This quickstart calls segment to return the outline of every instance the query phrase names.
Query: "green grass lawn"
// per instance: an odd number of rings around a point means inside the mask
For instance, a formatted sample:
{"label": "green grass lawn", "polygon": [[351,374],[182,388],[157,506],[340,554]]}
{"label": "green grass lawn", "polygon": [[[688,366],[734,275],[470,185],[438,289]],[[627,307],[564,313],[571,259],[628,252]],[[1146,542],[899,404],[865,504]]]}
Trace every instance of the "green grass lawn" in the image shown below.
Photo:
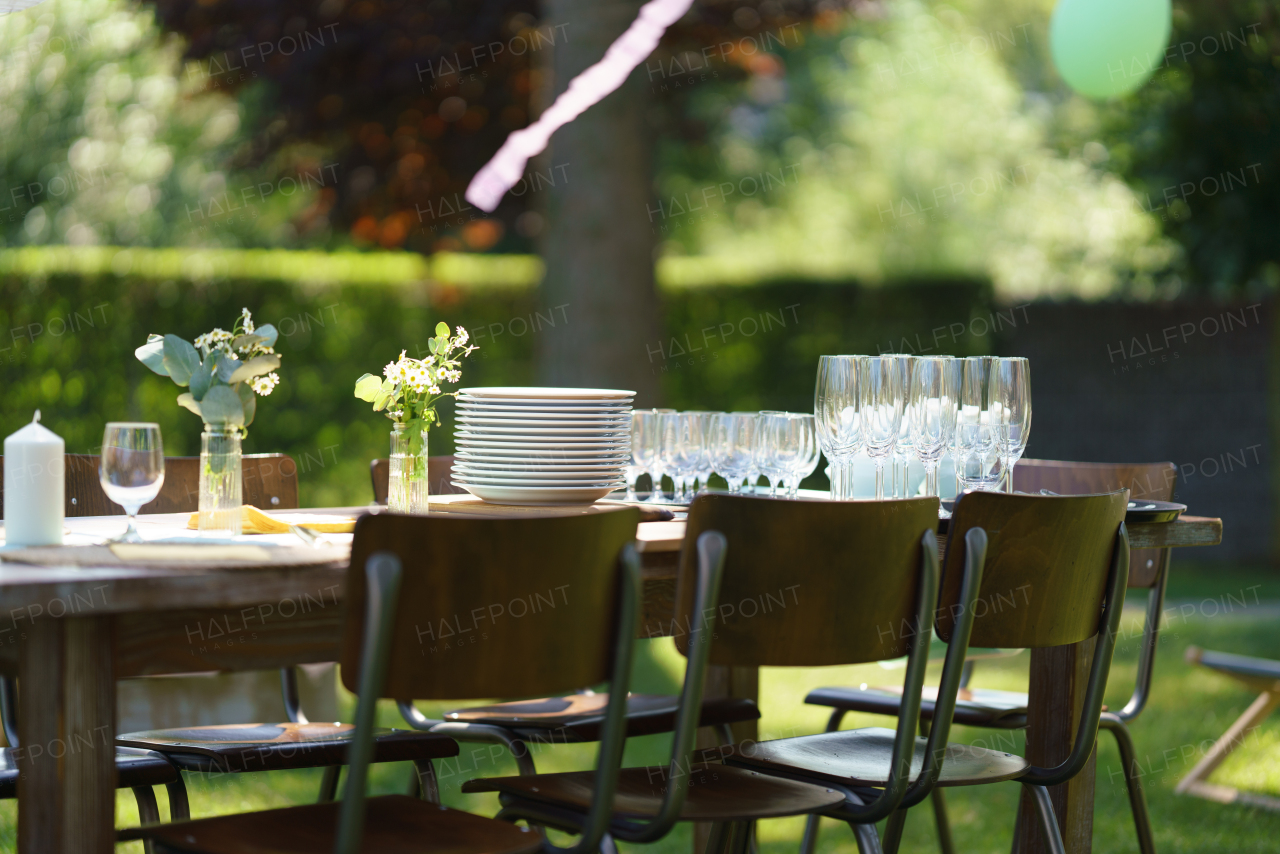
{"label": "green grass lawn", "polygon": [[[1254,698],[1231,680],[1182,661],[1187,645],[1280,659],[1280,640],[1274,627],[1280,607],[1280,578],[1263,570],[1177,567],[1170,587],[1151,700],[1133,729],[1158,846],[1162,854],[1216,852],[1273,852],[1280,844],[1280,814],[1174,795],[1174,787],[1206,749]],[[822,731],[827,716],[822,708],[803,705],[802,698],[810,688],[833,684],[887,684],[901,679],[901,671],[869,666],[805,669],[766,669],[761,673],[762,739]],[[303,803],[314,799],[320,780],[319,770],[187,779],[195,817],[201,817]],[[983,854],[1009,851],[1019,786],[1009,783],[975,789],[948,789],[949,810],[958,850]],[[1100,853],[1137,851],[1117,749],[1104,732],[1098,752],[1094,850]],[[1280,717],[1263,725],[1214,776],[1213,781],[1280,797]],[[516,773],[514,764],[496,747],[464,744],[460,758],[437,765],[444,799],[449,805],[492,816],[497,808],[496,795],[462,795],[459,785],[470,777]],[[684,664],[668,638],[641,643],[634,691],[675,692]],[[1109,706],[1116,709],[1128,698],[1135,676],[1141,618],[1140,597],[1135,597],[1126,617],[1107,696]],[[980,663],[973,685],[1014,690],[1025,688],[1028,657]],[[783,854],[797,849],[802,819],[763,821],[758,831],[763,854]],[[560,745],[534,753],[540,769],[551,771],[591,767],[595,745]],[[933,817],[926,803],[910,814],[902,851],[936,852]],[[627,765],[662,764],[670,747],[668,736],[632,739],[625,754]],[[407,791],[412,767],[392,765],[375,767],[370,788],[379,793]],[[854,854],[856,847],[847,827],[827,820],[820,838],[821,854]],[[11,801],[0,804],[0,850],[14,850],[16,805]],[[692,840],[688,826],[681,826],[669,838],[651,847],[658,854],[689,852]],[[138,818],[131,793],[121,792],[117,800],[117,826],[135,825]],[[957,726],[951,740],[991,745],[992,732]],[[849,715],[845,726],[890,725],[887,718]],[[387,703],[380,714],[384,725],[400,724],[394,705]],[[1003,749],[1021,752],[1021,735],[1013,734]],[[120,852],[141,852],[139,843],[118,846]],[[437,716],[445,706],[422,706],[427,715]],[[159,789],[162,815],[167,816],[167,800]],[[1253,613],[1239,605],[1246,596]]]}

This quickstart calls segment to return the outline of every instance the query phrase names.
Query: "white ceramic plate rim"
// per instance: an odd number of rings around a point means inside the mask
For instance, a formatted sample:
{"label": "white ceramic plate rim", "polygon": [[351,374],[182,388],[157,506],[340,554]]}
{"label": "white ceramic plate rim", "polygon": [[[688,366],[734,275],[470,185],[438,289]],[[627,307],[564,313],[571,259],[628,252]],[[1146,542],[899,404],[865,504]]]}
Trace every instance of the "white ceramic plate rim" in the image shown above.
{"label": "white ceramic plate rim", "polygon": [[535,417],[570,417],[575,413],[591,414],[630,415],[633,410],[630,406],[621,405],[615,406],[556,406],[542,407],[511,405],[498,405],[460,399],[455,406],[456,411],[471,413],[520,414]]}
{"label": "white ceramic plate rim", "polygon": [[589,436],[606,438],[617,437],[630,437],[630,430],[620,430],[605,428],[591,428],[585,427],[563,428],[503,427],[491,427],[486,425],[482,427],[466,428],[460,426],[455,432],[455,436],[464,436],[470,438],[485,436],[509,437],[515,435],[525,435],[532,439],[540,439],[544,437],[568,437]]}
{"label": "white ceramic plate rim", "polygon": [[502,428],[525,427],[536,429],[551,429],[555,428],[572,429],[581,429],[585,428],[607,430],[615,432],[631,432],[629,419],[620,419],[615,422],[603,420],[570,420],[566,419],[548,420],[520,419],[464,418],[457,418],[457,426],[481,431],[490,428]]}
{"label": "white ceramic plate rim", "polygon": [[554,474],[537,475],[533,474],[523,474],[518,477],[504,477],[499,474],[491,474],[464,472],[453,474],[455,478],[466,481],[517,483],[526,485],[557,484],[563,482],[575,485],[609,484],[620,482],[617,477],[595,474],[574,476]]}
{"label": "white ceramic plate rim", "polygon": [[474,470],[478,471],[493,470],[535,473],[536,472],[586,472],[615,471],[620,473],[627,465],[623,463],[581,464],[577,465],[553,466],[530,465],[518,463],[490,462],[456,461],[453,470]]}
{"label": "white ceramic plate rim", "polygon": [[593,451],[559,451],[541,454],[535,453],[522,455],[482,450],[458,450],[454,456],[460,461],[479,459],[491,459],[503,461],[549,463],[567,463],[580,462],[585,463],[595,461],[604,462],[616,460],[629,465],[630,455],[626,453],[601,453]]}
{"label": "white ceramic plate rim", "polygon": [[634,390],[558,387],[470,387],[459,390],[460,394],[476,397],[509,397],[519,399],[580,400],[609,400],[621,398],[632,398],[637,394]]}
{"label": "white ceramic plate rim", "polygon": [[520,434],[504,435],[455,435],[455,446],[460,449],[465,448],[494,446],[514,446],[531,450],[550,449],[561,447],[565,449],[582,449],[603,448],[630,453],[630,437],[585,436],[562,437],[558,434],[544,436],[526,437]]}
{"label": "white ceramic plate rim", "polygon": [[551,489],[563,488],[568,489],[617,489],[625,486],[625,482],[606,479],[595,481],[542,481],[535,484],[520,479],[482,478],[478,477],[460,478],[454,477],[454,483],[461,485],[495,486],[512,488]]}
{"label": "white ceramic plate rim", "polygon": [[633,397],[624,397],[613,399],[569,399],[490,396],[473,396],[461,393],[457,401],[473,404],[486,404],[535,408],[542,407],[549,408],[572,407],[613,408],[632,405]]}
{"label": "white ceramic plate rim", "polygon": [[592,488],[520,488],[493,486],[457,484],[476,497],[491,503],[540,506],[549,505],[583,505],[592,504],[616,491],[610,487]]}

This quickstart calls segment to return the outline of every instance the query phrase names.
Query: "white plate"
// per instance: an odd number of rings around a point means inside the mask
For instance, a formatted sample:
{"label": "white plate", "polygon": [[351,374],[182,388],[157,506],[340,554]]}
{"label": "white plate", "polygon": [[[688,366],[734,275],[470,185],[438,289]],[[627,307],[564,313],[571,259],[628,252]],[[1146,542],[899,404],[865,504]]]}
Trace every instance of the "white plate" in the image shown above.
{"label": "white plate", "polygon": [[514,434],[523,434],[535,439],[546,437],[562,436],[568,438],[581,436],[620,437],[630,437],[631,431],[607,427],[531,427],[523,426],[501,427],[486,425],[459,425],[455,431],[455,436],[475,437],[489,435],[508,436]]}
{"label": "white plate", "polygon": [[560,387],[471,387],[458,390],[462,396],[488,398],[503,397],[521,400],[615,400],[635,397],[635,391],[626,390]]}
{"label": "white plate", "polygon": [[629,416],[632,410],[629,405],[580,405],[548,406],[544,407],[532,405],[504,404],[494,404],[462,398],[457,401],[456,411],[471,413],[487,413],[519,415],[523,417],[560,417],[579,413],[592,414],[625,415]]}
{"label": "white plate", "polygon": [[614,490],[612,486],[598,487],[509,487],[475,484],[456,483],[462,488],[479,498],[490,503],[526,506],[531,505],[551,505],[562,504],[577,505],[590,504],[611,494]]}
{"label": "white plate", "polygon": [[525,461],[516,462],[467,459],[455,459],[454,470],[466,469],[480,471],[537,472],[616,472],[620,474],[628,465],[622,461],[575,463],[555,463],[549,464]]}
{"label": "white plate", "polygon": [[456,448],[470,450],[494,448],[543,452],[554,451],[591,451],[597,453],[607,453],[630,454],[630,441],[598,441],[594,440],[572,441],[555,441],[550,438],[546,441],[537,441],[486,439],[456,438]]}
{"label": "white plate", "polygon": [[604,419],[571,420],[563,419],[541,419],[497,418],[466,416],[458,416],[455,421],[460,425],[466,425],[468,429],[481,430],[491,427],[499,427],[503,428],[522,427],[541,429],[576,429],[589,428],[609,430],[616,432],[630,432],[630,419],[622,418],[614,420]]}
{"label": "white plate", "polygon": [[630,464],[630,453],[621,452],[615,453],[592,451],[553,451],[521,453],[500,449],[477,449],[463,450],[455,451],[455,456],[459,461],[476,460],[495,460],[544,464],[555,463],[564,463],[601,464],[617,461],[622,464]]}
{"label": "white plate", "polygon": [[558,485],[562,481],[587,485],[615,483],[624,480],[618,472],[608,472],[562,473],[494,471],[465,469],[454,468],[452,478],[472,482],[497,482],[534,485],[544,481],[552,481]]}

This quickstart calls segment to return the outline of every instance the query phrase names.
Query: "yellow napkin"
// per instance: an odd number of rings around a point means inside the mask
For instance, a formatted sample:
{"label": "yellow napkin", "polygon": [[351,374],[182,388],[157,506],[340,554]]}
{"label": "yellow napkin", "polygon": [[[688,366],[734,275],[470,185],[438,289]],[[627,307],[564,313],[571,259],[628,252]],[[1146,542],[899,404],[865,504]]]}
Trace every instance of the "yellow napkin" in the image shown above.
{"label": "yellow napkin", "polygon": [[[286,518],[274,517],[251,505],[242,505],[242,533],[247,534],[288,534],[290,524],[319,533],[350,533],[354,531],[355,520],[349,517],[314,514],[291,514]],[[188,522],[188,529],[197,529],[199,513],[192,513]]]}

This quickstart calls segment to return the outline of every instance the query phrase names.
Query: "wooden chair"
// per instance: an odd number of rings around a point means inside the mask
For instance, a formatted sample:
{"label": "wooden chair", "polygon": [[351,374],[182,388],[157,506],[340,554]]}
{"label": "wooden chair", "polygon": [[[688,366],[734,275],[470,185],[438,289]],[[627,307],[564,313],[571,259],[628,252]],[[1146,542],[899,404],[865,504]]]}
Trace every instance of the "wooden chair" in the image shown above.
{"label": "wooden chair", "polygon": [[[242,456],[242,479],[244,502],[268,511],[275,509],[293,509],[298,507],[297,467],[290,456],[282,454],[260,454]],[[67,517],[123,515],[125,511],[121,506],[110,501],[102,489],[99,478],[100,456],[68,453],[65,457],[65,513]],[[198,508],[199,457],[165,457],[165,479],[158,497],[140,510],[142,514],[195,512]],[[0,484],[3,476],[3,457],[0,457]],[[3,512],[0,504],[0,519]]]}
{"label": "wooden chair", "polygon": [[[1207,782],[1210,776],[1223,761],[1249,737],[1280,704],[1280,661],[1205,650],[1193,646],[1186,649],[1186,661],[1214,670],[1234,679],[1260,694],[1246,710],[1211,747],[1194,767],[1178,784],[1175,790],[1176,794],[1189,794],[1220,803],[1239,803],[1275,811],[1280,810],[1280,799]],[[1132,773],[1130,765],[1126,765],[1126,773]]]}
{"label": "wooden chair", "polygon": [[[623,841],[648,842],[662,836],[676,820],[715,822],[708,851],[750,849],[751,823],[762,818],[838,810],[855,828],[860,847],[874,845],[875,823],[949,773],[976,774],[983,768],[996,780],[1017,777],[1028,767],[1020,757],[966,748],[963,755],[946,747],[947,725],[937,727],[927,742],[915,739],[916,718],[937,594],[937,498],[877,502],[782,501],[760,497],[715,494],[698,496],[690,508],[677,589],[676,644],[689,660],[671,764],[667,767],[623,769],[610,832]],[[904,693],[909,708],[897,731],[863,731],[849,751],[878,793],[865,803],[866,790],[808,773],[761,773],[759,766],[736,767],[735,759],[756,752],[749,746],[705,750],[692,767],[687,761],[695,705],[710,642],[709,662],[723,666],[815,666],[869,662],[908,653]],[[593,776],[590,772],[469,780],[463,792],[500,791],[504,817],[569,828],[586,826]],[[957,638],[943,676],[954,698],[963,662],[964,643]],[[714,579],[716,542],[726,542],[722,580]],[[961,635],[972,621],[971,608],[961,615]],[[770,788],[783,782],[804,788],[775,792]],[[977,594],[976,575],[971,575],[968,594]]]}
{"label": "wooden chair", "polygon": [[[562,691],[608,680],[615,698],[606,712],[597,767],[599,784],[591,793],[596,819],[571,852],[596,852],[602,838],[625,741],[623,717],[640,601],[640,565],[632,543],[640,514],[633,508],[621,508],[609,513],[530,519],[464,519],[383,514],[363,517],[357,524],[347,585],[341,662],[344,683],[357,694],[356,735],[349,748],[350,774],[342,804],[321,804],[158,826],[141,832],[167,850],[223,854],[249,850],[283,852],[321,851],[436,852],[443,854],[530,854],[545,845],[542,837],[508,824],[400,796],[365,797],[378,698],[480,697]],[[457,743],[445,736],[431,735],[443,755],[458,755]],[[452,643],[438,637],[441,623],[463,630]]]}
{"label": "wooden chair", "polygon": [[[1051,834],[1050,850],[1062,850],[1046,788],[1063,783],[1080,772],[1093,750],[1128,578],[1128,539],[1122,524],[1128,501],[1127,489],[1107,494],[1086,496],[1038,496],[980,492],[962,495],[950,521],[937,623],[939,637],[951,643],[961,634],[952,623],[965,606],[960,596],[962,572],[969,559],[983,562],[979,606],[968,642],[976,646],[1037,648],[1071,644],[1098,637],[1080,723],[1067,758],[1055,768],[1028,767],[1016,778],[1032,792],[1044,831]],[[835,706],[824,735],[804,738],[829,739],[828,745],[841,744],[843,735],[838,729],[845,713],[854,709],[898,716],[899,723],[913,711],[899,691],[843,689],[815,690],[805,702]],[[1026,695],[1019,713],[983,706],[986,697],[981,695],[943,705],[940,698],[949,698],[943,683],[922,703],[920,717],[935,731],[944,720],[974,725],[1026,727]],[[942,793],[934,790],[933,801],[943,848],[951,849]],[[993,532],[983,556],[969,539],[974,531]],[[816,843],[817,821],[808,822],[802,850],[811,851]],[[988,781],[949,781],[945,769],[939,787]]]}
{"label": "wooden chair", "polygon": [[[1173,463],[1130,464],[1086,463],[1025,459],[1014,467],[1015,488],[1020,492],[1039,495],[1043,490],[1060,495],[1086,495],[1128,488],[1133,500],[1172,501],[1178,471]],[[1099,724],[1116,738],[1124,768],[1133,769],[1137,754],[1126,724],[1144,709],[1149,693],[1172,549],[1131,549],[1128,588],[1150,590],[1133,696],[1120,711],[1103,713]],[[1027,693],[969,687],[974,665],[972,659],[965,672],[953,720],[964,725],[998,729],[1024,729],[1027,724]],[[835,708],[828,730],[837,729],[845,712],[897,715],[899,701],[894,688],[865,688],[831,687],[815,689],[805,699],[805,703]],[[1129,771],[1124,775],[1141,854],[1154,854],[1154,841],[1140,776]],[[942,852],[950,854],[953,850],[943,799],[940,792],[934,802]],[[921,715],[928,721],[935,715],[928,687]],[[812,828],[801,854],[811,854],[814,838]]]}
{"label": "wooden chair", "polygon": [[[429,490],[431,495],[458,494],[465,494],[466,490],[456,486],[452,483],[453,456],[428,457],[428,468]],[[388,499],[389,487],[389,459],[374,459],[370,465],[370,471],[375,503],[385,505]]]}

